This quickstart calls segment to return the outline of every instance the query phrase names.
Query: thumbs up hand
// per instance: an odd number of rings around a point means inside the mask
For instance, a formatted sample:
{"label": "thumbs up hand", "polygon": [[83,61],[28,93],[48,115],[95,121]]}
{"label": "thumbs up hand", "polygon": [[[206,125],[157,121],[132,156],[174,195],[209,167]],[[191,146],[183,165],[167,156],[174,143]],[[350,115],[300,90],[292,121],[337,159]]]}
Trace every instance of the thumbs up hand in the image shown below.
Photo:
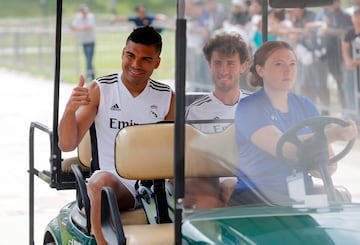
{"label": "thumbs up hand", "polygon": [[83,75],[81,75],[79,79],[79,83],[78,84],[73,90],[67,105],[68,109],[75,111],[82,105],[87,105],[91,102],[90,101],[89,91],[87,87],[85,87],[85,80]]}

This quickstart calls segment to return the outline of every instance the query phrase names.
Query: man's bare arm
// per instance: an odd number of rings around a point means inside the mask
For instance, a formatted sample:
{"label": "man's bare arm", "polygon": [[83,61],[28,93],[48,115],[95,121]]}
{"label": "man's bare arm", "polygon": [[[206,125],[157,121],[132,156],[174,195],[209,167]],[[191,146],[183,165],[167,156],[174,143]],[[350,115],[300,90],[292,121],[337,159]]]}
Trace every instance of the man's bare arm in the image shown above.
{"label": "man's bare arm", "polygon": [[91,83],[88,88],[84,86],[85,82],[83,76],[81,76],[79,84],[74,88],[67,104],[65,108],[64,113],[60,121],[58,129],[59,137],[59,147],[64,151],[70,151],[76,148],[95,118],[99,101],[99,92],[97,84],[95,82]]}

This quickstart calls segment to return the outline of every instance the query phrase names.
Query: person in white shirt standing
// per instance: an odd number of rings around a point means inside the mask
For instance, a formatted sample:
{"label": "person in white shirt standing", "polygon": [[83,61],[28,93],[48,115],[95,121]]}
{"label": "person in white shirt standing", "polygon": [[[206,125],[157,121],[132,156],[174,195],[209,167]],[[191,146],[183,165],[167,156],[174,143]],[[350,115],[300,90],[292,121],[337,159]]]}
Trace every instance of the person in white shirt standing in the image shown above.
{"label": "person in white shirt standing", "polygon": [[81,44],[83,48],[83,51],[85,55],[86,63],[86,77],[92,80],[95,78],[95,73],[93,65],[93,59],[95,48],[95,23],[96,25],[94,14],[90,12],[88,6],[85,4],[81,4],[79,7],[79,11],[75,17],[71,25],[71,30],[76,32],[78,40]]}
{"label": "person in white shirt standing", "polygon": [[[196,100],[187,108],[186,115],[187,122],[204,133],[219,133],[223,131],[232,124],[235,116],[236,107],[240,100],[250,94],[251,92],[240,89],[240,78],[247,69],[250,58],[250,53],[247,45],[240,35],[236,34],[221,33],[215,36],[208,41],[203,48],[203,53],[207,61],[211,75],[214,84],[214,88],[212,92]],[[200,208],[213,207],[225,205],[236,183],[236,178],[220,178],[220,184],[218,178],[205,178],[203,179],[198,178],[194,179],[188,179],[186,185],[186,194],[185,199],[190,201],[186,204],[192,206],[196,205],[196,208]],[[205,200],[204,195],[209,195],[213,196],[212,201],[208,200],[205,203],[200,200]],[[196,185],[205,185],[210,188],[196,188]],[[207,193],[203,190],[209,190],[213,193]],[[200,123],[195,122],[201,119]],[[203,121],[208,119],[208,123]]]}

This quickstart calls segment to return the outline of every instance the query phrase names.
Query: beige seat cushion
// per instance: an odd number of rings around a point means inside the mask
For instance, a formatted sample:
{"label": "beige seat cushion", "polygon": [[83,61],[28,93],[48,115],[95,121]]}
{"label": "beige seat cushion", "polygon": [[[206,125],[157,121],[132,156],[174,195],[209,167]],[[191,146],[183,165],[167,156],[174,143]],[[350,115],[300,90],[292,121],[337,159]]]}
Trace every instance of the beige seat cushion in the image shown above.
{"label": "beige seat cushion", "polygon": [[123,225],[132,225],[147,224],[147,221],[145,213],[143,209],[142,208],[140,209],[136,209],[132,210],[122,211],[120,213],[121,221]]}
{"label": "beige seat cushion", "polygon": [[88,130],[79,144],[77,150],[79,160],[81,164],[89,168],[91,167],[91,157],[92,159],[91,144],[90,131]]}
{"label": "beige seat cushion", "polygon": [[71,165],[74,164],[78,164],[80,167],[82,171],[86,172],[90,171],[91,159],[91,146],[90,133],[91,132],[87,131],[77,148],[77,156],[67,158],[62,161],[62,171],[68,173],[72,171],[71,169]]}
{"label": "beige seat cushion", "polygon": [[174,233],[174,223],[168,224],[144,225],[126,225],[123,227],[127,245],[145,245],[143,244],[150,245],[173,245],[175,240]]}
{"label": "beige seat cushion", "polygon": [[[151,124],[131,126],[120,130],[116,138],[115,146],[116,154],[115,153],[116,169],[120,176],[129,179],[156,179],[173,178],[174,146],[174,123],[162,123],[160,124]],[[187,124],[185,127],[185,173],[186,177],[206,177],[235,176],[238,163],[238,156],[235,142],[234,129],[233,125],[221,133],[215,134],[204,134]]]}

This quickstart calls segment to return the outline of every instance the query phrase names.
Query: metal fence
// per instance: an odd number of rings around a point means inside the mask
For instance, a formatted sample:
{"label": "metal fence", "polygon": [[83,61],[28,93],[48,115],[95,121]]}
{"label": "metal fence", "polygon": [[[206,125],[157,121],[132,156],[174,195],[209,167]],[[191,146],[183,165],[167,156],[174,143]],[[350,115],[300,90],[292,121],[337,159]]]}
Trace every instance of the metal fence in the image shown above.
{"label": "metal fence", "polygon": [[[32,73],[51,77],[54,71],[55,59],[55,19],[49,18],[45,21],[42,18],[25,20],[22,23],[17,20],[0,21],[0,66],[5,67],[28,71]],[[71,74],[77,76],[82,73],[85,68],[81,61],[82,57],[82,46],[77,42],[74,34],[69,27],[71,20],[64,18],[62,25],[62,45],[61,49],[62,59],[62,63],[66,61],[66,65],[62,66],[62,74]],[[110,25],[108,20],[97,21],[96,34],[107,33],[111,33],[128,32],[132,27],[130,24]],[[115,47],[107,47],[109,50]]]}

